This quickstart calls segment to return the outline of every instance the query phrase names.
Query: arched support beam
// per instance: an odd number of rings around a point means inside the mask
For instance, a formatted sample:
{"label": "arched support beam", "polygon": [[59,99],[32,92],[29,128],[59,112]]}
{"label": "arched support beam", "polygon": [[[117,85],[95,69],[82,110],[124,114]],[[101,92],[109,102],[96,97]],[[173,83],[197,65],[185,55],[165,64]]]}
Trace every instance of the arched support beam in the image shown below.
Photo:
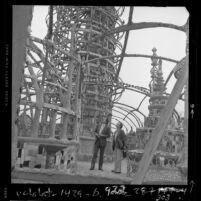
{"label": "arched support beam", "polygon": [[[102,34],[102,35],[95,37],[92,41],[100,37],[101,38],[105,37],[112,34],[116,34],[122,32],[134,30],[138,30],[150,28],[160,28],[158,27],[164,28],[168,28],[177,30],[186,33],[186,23],[182,26],[180,26],[168,23],[156,22],[141,22],[137,23],[131,23],[130,25],[126,25],[120,26],[109,31]],[[90,40],[89,42],[91,42]]]}
{"label": "arched support beam", "polygon": [[[153,56],[153,55],[136,54],[125,54],[127,53],[123,54],[109,56],[105,56],[96,58],[83,62],[83,64],[85,64],[95,61],[102,59],[114,58],[123,57],[138,57],[149,58],[149,59],[153,58]],[[160,59],[171,62],[175,63],[179,63],[179,61],[177,60],[172,59],[164,57],[159,56],[155,56],[154,58]],[[87,51],[81,51],[81,53],[87,53]]]}
{"label": "arched support beam", "polygon": [[141,105],[148,96],[146,94],[141,101],[137,108],[139,111],[139,109]]}
{"label": "arched support beam", "polygon": [[[125,115],[125,114],[117,110],[114,109],[112,110],[118,113],[123,115],[124,117],[123,119],[122,117],[123,121],[125,119]],[[126,117],[133,125],[133,126],[137,128],[136,124],[128,117]]]}
{"label": "arched support beam", "polygon": [[[136,111],[136,108],[132,107],[133,106],[128,106],[128,105],[121,103],[117,102],[113,104],[115,104],[122,105],[126,107],[128,107]],[[144,117],[146,117],[145,114],[144,114],[140,111],[138,109],[137,113],[138,112]]]}
{"label": "arched support beam", "polygon": [[170,73],[167,78],[164,84],[164,86],[165,88],[172,75],[184,66],[185,58],[185,57],[179,61]]}
{"label": "arched support beam", "polygon": [[176,109],[173,110],[173,116],[174,114],[177,121],[178,125],[180,121],[180,116]]}
{"label": "arched support beam", "polygon": [[130,123],[126,120],[125,120],[121,117],[114,115],[112,116],[115,118],[116,118],[120,119],[129,125],[129,127],[132,127]]}
{"label": "arched support beam", "polygon": [[[138,125],[138,127],[142,127],[142,125],[143,125],[141,121],[137,115],[133,113],[130,113],[132,114],[128,114],[130,115],[135,119]],[[130,110],[129,109],[118,106],[113,106],[124,111],[128,113]]]}
{"label": "arched support beam", "polygon": [[129,111],[125,117],[126,117],[130,114],[135,111],[138,111],[142,103],[145,99],[146,98],[149,96],[145,95],[138,106],[137,109],[131,110]]}

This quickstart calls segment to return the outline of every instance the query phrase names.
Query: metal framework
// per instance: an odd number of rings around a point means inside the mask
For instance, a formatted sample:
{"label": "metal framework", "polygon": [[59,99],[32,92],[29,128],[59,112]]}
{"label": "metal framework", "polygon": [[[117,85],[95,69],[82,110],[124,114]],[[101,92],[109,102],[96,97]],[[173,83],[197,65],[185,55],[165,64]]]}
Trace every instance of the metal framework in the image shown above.
{"label": "metal framework", "polygon": [[[29,135],[34,138],[41,137],[49,137],[53,138],[57,137],[62,140],[74,139],[78,140],[80,135],[87,135],[94,127],[97,118],[101,119],[111,113],[113,108],[118,108],[122,111],[113,110],[124,115],[120,119],[126,122],[131,127],[138,127],[142,126],[142,122],[137,114],[145,116],[139,109],[145,98],[150,96],[150,89],[124,83],[119,77],[119,75],[124,57],[129,57],[156,58],[176,63],[176,65],[166,80],[165,85],[166,85],[173,73],[177,79],[185,65],[186,57],[179,61],[154,55],[126,54],[126,48],[129,35],[129,31],[140,29],[159,27],[170,28],[187,33],[188,31],[188,21],[184,26],[179,26],[163,23],[148,22],[136,23],[132,22],[133,7],[130,8],[128,23],[125,26],[121,18],[125,7],[116,8],[111,6],[104,7],[90,6],[50,6],[48,15],[46,19],[48,30],[47,35],[45,39],[41,39],[31,36],[27,39],[26,56],[24,67],[24,77],[21,84],[21,98],[18,113],[21,123],[22,131],[21,135]],[[145,95],[137,108],[118,102],[122,94],[126,90],[130,90]],[[147,163],[142,173],[139,173],[138,183],[142,182],[142,179],[147,169]],[[173,93],[177,93],[178,99],[184,100],[180,89]],[[173,110],[175,105],[170,101],[169,109]],[[166,109],[164,120],[166,122],[169,114]],[[119,42],[125,33],[124,45]],[[121,52],[120,56],[116,54],[117,48]],[[160,124],[155,130],[159,133]],[[182,90],[184,86],[183,80],[181,86]],[[178,113],[175,113],[176,118],[179,118]],[[173,94],[169,94],[170,100]],[[188,34],[187,36],[187,45],[188,43]],[[112,117],[117,120],[118,117]],[[129,126],[125,126],[127,130]]]}

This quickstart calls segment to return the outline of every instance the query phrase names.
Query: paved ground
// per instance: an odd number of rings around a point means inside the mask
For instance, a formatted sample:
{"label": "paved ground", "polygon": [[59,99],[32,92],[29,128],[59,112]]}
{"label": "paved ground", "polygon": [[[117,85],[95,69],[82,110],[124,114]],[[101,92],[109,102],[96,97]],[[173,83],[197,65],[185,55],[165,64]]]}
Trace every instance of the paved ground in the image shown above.
{"label": "paved ground", "polygon": [[103,166],[103,171],[98,170],[98,164],[96,164],[96,166],[94,170],[89,170],[90,168],[90,162],[78,162],[78,171],[76,175],[71,176],[62,171],[59,172],[54,170],[41,170],[37,169],[31,170],[27,168],[16,169],[15,173],[14,171],[12,182],[15,183],[67,183],[65,182],[72,183],[70,182],[77,183],[129,183],[132,179],[126,176],[127,170],[127,163],[125,159],[122,162],[122,173],[120,174],[116,174],[110,171],[114,168],[114,163],[104,163]]}
{"label": "paved ground", "polygon": [[118,176],[122,176],[126,177],[127,169],[127,162],[125,158],[123,161],[122,159],[122,173],[120,174],[116,174],[112,172],[111,172],[114,168],[114,163],[108,163],[108,162],[103,164],[103,171],[98,170],[98,165],[97,162],[94,170],[89,170],[90,168],[90,162],[78,162],[78,171],[83,173],[97,175],[107,175],[105,174],[109,175]]}
{"label": "paved ground", "polygon": [[[90,162],[78,162],[78,170],[77,174],[73,175],[68,174],[63,171],[52,170],[46,169],[42,170],[38,169],[32,169],[26,168],[16,169],[12,176],[12,183],[51,183],[56,184],[63,183],[70,184],[68,183],[79,184],[130,184],[132,178],[127,176],[127,162],[125,158],[122,162],[122,174],[116,174],[110,171],[114,168],[114,163],[103,163],[103,171],[98,170],[98,164],[96,164],[95,170],[90,170]],[[164,169],[156,168],[152,168],[148,170],[148,171],[144,181],[146,185],[147,184],[186,184],[187,178],[182,179],[181,175],[178,170]]]}

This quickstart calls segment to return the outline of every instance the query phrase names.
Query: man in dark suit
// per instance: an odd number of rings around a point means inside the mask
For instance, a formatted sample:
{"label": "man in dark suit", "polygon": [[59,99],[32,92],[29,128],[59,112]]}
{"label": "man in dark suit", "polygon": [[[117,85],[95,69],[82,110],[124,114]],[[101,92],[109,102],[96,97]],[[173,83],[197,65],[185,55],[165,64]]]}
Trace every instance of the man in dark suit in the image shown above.
{"label": "man in dark suit", "polygon": [[107,117],[105,121],[103,124],[100,124],[100,123],[96,126],[95,131],[95,136],[96,136],[94,145],[92,161],[91,162],[91,166],[90,170],[94,170],[97,157],[98,153],[99,149],[100,150],[99,165],[99,170],[104,170],[102,169],[103,163],[104,153],[107,142],[106,139],[110,137],[110,133],[109,120]]}

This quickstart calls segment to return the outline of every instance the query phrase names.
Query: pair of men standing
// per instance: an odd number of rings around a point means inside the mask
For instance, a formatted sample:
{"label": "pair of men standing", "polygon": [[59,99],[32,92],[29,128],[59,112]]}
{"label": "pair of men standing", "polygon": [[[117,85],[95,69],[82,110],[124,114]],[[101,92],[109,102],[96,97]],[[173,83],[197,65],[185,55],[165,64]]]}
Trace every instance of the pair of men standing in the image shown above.
{"label": "pair of men standing", "polygon": [[[99,170],[103,170],[102,168],[105,149],[107,143],[106,139],[110,137],[110,133],[111,133],[109,125],[109,120],[107,117],[104,123],[103,121],[103,124],[98,123],[98,124],[95,129],[95,136],[96,136],[94,145],[92,161],[91,162],[91,166],[90,170],[92,170],[94,169],[98,153],[99,149],[100,151],[99,164]],[[112,170],[112,172],[117,173],[121,173],[121,161],[123,156],[122,155],[122,151],[126,145],[126,136],[123,130],[122,129],[123,124],[120,122],[118,122],[116,126],[117,129],[116,130],[113,137],[112,144],[112,149],[114,153],[114,170]]]}

